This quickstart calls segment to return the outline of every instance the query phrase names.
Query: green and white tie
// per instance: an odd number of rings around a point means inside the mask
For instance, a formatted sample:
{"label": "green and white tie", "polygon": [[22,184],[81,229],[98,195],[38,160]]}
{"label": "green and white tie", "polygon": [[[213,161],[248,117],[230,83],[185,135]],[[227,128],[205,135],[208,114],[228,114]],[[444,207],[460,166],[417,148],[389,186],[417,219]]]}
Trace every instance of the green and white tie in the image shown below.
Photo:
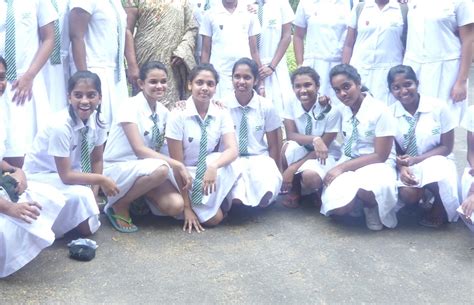
{"label": "green and white tie", "polygon": [[[59,19],[54,21],[54,47],[52,52],[50,56],[50,62],[52,65],[56,65],[61,64],[61,36],[59,26]],[[59,16],[59,10],[57,2],[57,0],[51,0],[51,2],[53,6],[58,14]]]}
{"label": "green and white tie", "polygon": [[198,160],[196,168],[196,172],[192,187],[192,192],[191,199],[192,205],[202,205],[203,191],[202,187],[203,185],[203,178],[207,168],[206,162],[207,152],[207,127],[210,121],[210,117],[208,116],[203,123],[198,116],[197,119],[201,128],[201,136],[199,150]]}
{"label": "green and white tie", "polygon": [[241,107],[242,113],[242,114],[239,131],[239,152],[241,156],[249,155],[248,154],[248,121],[247,114],[250,109],[249,107]]}
{"label": "green and white tie", "polygon": [[14,4],[14,0],[7,0],[6,28],[5,47],[5,59],[7,66],[6,76],[7,80],[12,81],[17,80],[16,65],[16,30]]}
{"label": "green and white tie", "polygon": [[153,123],[152,132],[152,146],[155,151],[159,152],[163,144],[164,140],[164,134],[165,133],[161,134],[158,127],[158,117],[156,113],[153,113],[153,114],[149,116]]}
{"label": "green and white tie", "polygon": [[344,148],[344,154],[348,157],[352,158],[352,147],[353,143],[357,143],[359,136],[359,134],[357,126],[359,125],[359,121],[354,117],[353,116],[351,121],[352,127],[352,133],[348,140],[347,141]]}
{"label": "green and white tie", "polygon": [[88,134],[89,127],[86,126],[81,129],[81,133],[82,137],[81,142],[81,168],[83,173],[91,173],[91,163],[89,147]]}
{"label": "green and white tie", "polygon": [[121,18],[120,14],[119,9],[121,9],[121,6],[117,6],[115,5],[113,0],[109,0],[110,3],[114,10],[116,17],[118,42],[117,40],[118,46],[118,50],[116,58],[116,72],[115,70],[116,76],[116,81],[120,81],[121,79],[121,67],[124,61],[124,40],[122,36],[123,31],[122,26]]}
{"label": "green and white tie", "polygon": [[311,116],[307,113],[305,112],[306,123],[305,130],[305,135],[311,135],[312,133],[313,123],[312,125],[312,120]]}
{"label": "green and white tie", "polygon": [[[260,26],[262,26],[263,20],[263,12],[264,0],[257,0],[258,9],[257,10],[258,19],[260,24]],[[262,43],[261,33],[257,35],[257,46],[259,51],[261,52],[261,49],[263,42]],[[264,29],[260,30],[263,31],[263,30]]]}
{"label": "green and white tie", "polygon": [[206,11],[210,9],[210,0],[206,0],[204,7],[205,12]]}
{"label": "green and white tie", "polygon": [[405,136],[404,141],[405,153],[410,156],[417,156],[418,154],[418,149],[416,141],[416,137],[415,133],[417,122],[420,116],[420,112],[416,112],[413,118],[407,115],[404,116],[409,125],[409,128],[407,133]]}

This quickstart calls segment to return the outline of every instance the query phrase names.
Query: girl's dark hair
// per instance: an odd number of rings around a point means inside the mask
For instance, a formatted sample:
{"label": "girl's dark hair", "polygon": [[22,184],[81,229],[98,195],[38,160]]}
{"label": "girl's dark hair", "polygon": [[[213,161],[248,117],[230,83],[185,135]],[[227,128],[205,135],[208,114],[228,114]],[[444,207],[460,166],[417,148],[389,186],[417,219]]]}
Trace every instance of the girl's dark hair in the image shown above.
{"label": "girl's dark hair", "polygon": [[347,64],[341,64],[334,66],[330,71],[329,75],[331,83],[332,83],[332,78],[338,75],[342,74],[349,78],[351,80],[357,85],[361,85],[361,78],[359,74],[356,69],[352,66]]}
{"label": "girl's dark hair", "polygon": [[151,62],[147,62],[140,67],[139,76],[139,78],[143,81],[145,80],[149,72],[154,69],[163,70],[167,76],[168,72],[166,67],[162,62],[156,61],[149,61]]}
{"label": "girl's dark hair", "polygon": [[243,57],[245,58],[241,58],[234,63],[232,70],[232,76],[239,65],[247,65],[250,69],[253,76],[255,80],[258,80],[259,76],[258,67],[257,63],[253,60],[249,58]]}
{"label": "girl's dark hair", "polygon": [[[68,95],[70,95],[74,89],[77,83],[82,80],[90,80],[93,84],[96,91],[102,96],[101,85],[101,80],[97,74],[86,70],[87,71],[78,71],[71,76],[68,81]],[[97,113],[96,118],[96,123],[99,127],[104,128],[105,123],[100,119],[101,109],[101,105],[99,104],[96,110]],[[73,120],[76,124],[76,116],[71,104],[69,104],[68,111],[69,115]]]}
{"label": "girl's dark hair", "polygon": [[312,78],[316,85],[319,86],[320,84],[320,77],[318,73],[312,68],[307,66],[303,66],[298,68],[291,74],[291,83],[293,86],[296,76],[303,75],[307,75]]}
{"label": "girl's dark hair", "polygon": [[216,85],[219,81],[219,77],[218,73],[212,64],[206,63],[201,63],[193,68],[190,72],[188,79],[191,83],[194,80],[201,71],[208,71],[212,73],[215,79]]}
{"label": "girl's dark hair", "polygon": [[0,58],[0,64],[1,64],[5,67],[5,71],[7,69],[7,65],[5,60],[1,55]]}
{"label": "girl's dark hair", "polygon": [[387,77],[387,82],[389,90],[390,90],[391,85],[395,79],[396,75],[399,74],[404,74],[406,78],[412,80],[418,85],[419,82],[415,73],[411,66],[403,65],[399,65],[392,67],[389,71]]}

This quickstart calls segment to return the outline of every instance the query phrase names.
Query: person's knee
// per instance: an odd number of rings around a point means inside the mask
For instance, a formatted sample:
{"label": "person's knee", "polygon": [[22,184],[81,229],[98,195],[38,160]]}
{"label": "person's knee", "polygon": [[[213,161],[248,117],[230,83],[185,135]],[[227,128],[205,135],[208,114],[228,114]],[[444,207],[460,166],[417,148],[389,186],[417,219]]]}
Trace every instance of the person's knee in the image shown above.
{"label": "person's knee", "polygon": [[421,198],[421,193],[418,189],[414,188],[402,187],[399,190],[398,195],[399,193],[399,199],[404,203],[410,205],[418,203]]}
{"label": "person's knee", "polygon": [[170,194],[167,199],[162,200],[163,202],[164,203],[158,204],[158,208],[165,214],[169,216],[175,217],[181,215],[184,211],[184,202],[182,196],[179,194]]}
{"label": "person's knee", "polygon": [[318,174],[317,172],[310,170],[307,170],[303,171],[301,176],[302,178],[301,182],[303,187],[306,188],[311,189],[315,189],[315,190],[320,188],[322,184],[322,180]]}
{"label": "person's knee", "polygon": [[165,165],[162,165],[153,171],[152,176],[156,178],[157,179],[162,180],[167,178],[168,176],[169,171],[169,167]]}
{"label": "person's knee", "polygon": [[217,214],[205,222],[203,224],[207,226],[216,226],[221,223],[224,217],[222,212],[220,208],[216,213]]}

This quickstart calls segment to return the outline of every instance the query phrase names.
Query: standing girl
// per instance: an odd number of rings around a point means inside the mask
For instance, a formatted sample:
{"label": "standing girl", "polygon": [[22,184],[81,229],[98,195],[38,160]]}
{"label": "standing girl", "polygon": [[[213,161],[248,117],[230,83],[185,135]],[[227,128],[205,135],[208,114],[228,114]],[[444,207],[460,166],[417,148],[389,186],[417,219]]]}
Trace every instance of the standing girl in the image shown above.
{"label": "standing girl", "polygon": [[321,213],[327,216],[333,214],[341,215],[349,213],[362,204],[365,214],[367,227],[371,230],[380,230],[385,226],[393,229],[397,224],[396,211],[397,198],[396,189],[395,152],[393,148],[393,138],[395,134],[394,120],[387,107],[369,95],[361,91],[361,79],[356,69],[349,65],[343,64],[335,66],[331,71],[330,76],[332,86],[339,100],[346,106],[342,108],[342,130],[344,138],[343,155],[336,165],[326,175],[324,179],[325,189],[323,193]]}
{"label": "standing girl", "polygon": [[[189,85],[192,95],[186,102],[186,108],[182,110],[175,109],[171,114],[166,129],[166,136],[170,153],[170,157],[185,164],[193,179],[192,187],[187,189],[187,182],[177,178],[179,189],[189,190],[183,194],[184,204],[184,216],[185,220],[183,230],[190,232],[194,229],[198,232],[204,231],[201,224],[213,226],[219,224],[230,206],[223,204],[227,196],[238,177],[240,173],[233,162],[238,156],[237,147],[232,119],[227,111],[218,107],[211,102],[219,79],[217,71],[209,64],[200,64],[192,70],[190,74]],[[222,148],[222,153],[213,153],[219,144]]]}
{"label": "standing girl", "polygon": [[113,120],[113,115],[116,111],[119,102],[125,100],[128,96],[124,65],[125,36],[126,26],[126,15],[120,0],[104,0],[100,1],[90,0],[70,0],[69,7],[70,11],[69,18],[69,27],[73,65],[71,71],[79,70],[78,71],[88,70],[98,74],[101,80],[103,93],[102,100],[103,116],[108,130]]}
{"label": "standing girl", "polygon": [[253,207],[257,206],[265,207],[275,200],[280,190],[282,178],[278,167],[281,144],[278,136],[281,120],[270,101],[258,95],[254,89],[258,81],[258,67],[255,61],[248,58],[242,58],[235,63],[232,72],[232,78],[234,89],[234,94],[224,100],[230,111],[237,134],[239,152],[240,156],[236,162],[243,172],[232,189],[230,196],[234,204],[242,204]]}
{"label": "standing girl", "polygon": [[323,100],[328,98],[322,98],[318,102],[320,82],[320,78],[314,69],[307,67],[300,67],[294,71],[291,77],[294,92],[298,100],[293,100],[286,109],[284,117],[284,123],[288,140],[283,147],[283,166],[284,170],[282,192],[288,193],[282,203],[288,207],[297,207],[301,193],[310,194],[322,189],[322,180],[326,173],[340,156],[339,149],[335,139],[340,129],[341,119],[339,111]]}
{"label": "standing girl", "polygon": [[[19,168],[14,167],[2,160],[5,149],[5,142],[4,131],[6,127],[5,120],[0,120],[0,234],[2,245],[0,249],[0,278],[5,277],[16,271],[35,258],[41,250],[49,246],[54,242],[55,236],[51,229],[65,202],[64,197],[53,187],[43,184],[27,181],[24,172]],[[7,83],[6,78],[6,63],[0,55],[0,99],[5,98],[3,94]],[[14,182],[16,186],[11,197],[5,191],[5,185],[6,181]]]}
{"label": "standing girl", "polygon": [[153,213],[160,215],[179,216],[183,211],[183,199],[176,187],[170,167],[181,175],[186,187],[191,183],[191,178],[183,164],[168,157],[168,150],[165,140],[165,130],[169,112],[161,102],[167,89],[167,69],[162,63],[153,61],[142,65],[138,82],[142,92],[122,104],[111,128],[109,137],[104,154],[104,173],[118,184],[121,193],[115,196],[109,197],[105,210],[113,226],[120,232],[136,232],[137,228],[131,221],[129,210],[132,201],[144,195],[145,200]]}
{"label": "standing girl", "polygon": [[31,180],[44,182],[54,186],[60,190],[66,198],[66,203],[53,227],[56,236],[60,236],[76,227],[84,235],[91,235],[99,228],[100,224],[98,217],[99,211],[90,185],[97,194],[99,185],[107,196],[116,196],[119,191],[114,181],[102,174],[102,158],[106,132],[100,119],[101,83],[98,75],[88,71],[78,71],[70,79],[68,85],[69,108],[57,113],[55,117],[51,119],[51,124],[39,132],[34,141],[31,150],[26,156],[24,168]]}
{"label": "standing girl", "polygon": [[329,77],[328,77],[330,69],[336,65],[341,63],[344,40],[346,35],[347,21],[350,16],[351,6],[347,0],[301,0],[298,5],[295,15],[294,25],[295,29],[293,39],[293,44],[297,66],[303,66],[302,65],[311,67],[317,71],[321,77],[320,93],[331,97],[332,102],[339,103],[335,97],[334,93],[331,88]]}
{"label": "standing girl", "polygon": [[448,220],[456,221],[458,217],[456,211],[459,204],[457,182],[457,172],[452,153],[454,142],[454,129],[457,125],[446,105],[442,101],[418,94],[418,81],[412,67],[400,65],[390,69],[387,79],[390,91],[398,102],[392,105],[390,109],[395,118],[397,129],[395,137],[397,153],[397,166],[399,173],[399,197],[405,204],[416,204],[427,200],[427,191],[434,196],[434,201],[430,211],[420,222],[421,226],[438,227]]}
{"label": "standing girl", "polygon": [[412,67],[417,74],[420,83],[419,92],[423,95],[436,97],[448,103],[449,108],[458,124],[467,105],[467,83],[472,55],[472,47],[474,39],[474,11],[472,1],[466,0],[409,0],[407,46],[404,60],[404,64]]}
{"label": "standing girl", "polygon": [[0,2],[0,56],[4,57],[8,67],[6,77],[9,84],[5,93],[4,103],[2,108],[11,121],[6,131],[6,149],[5,156],[12,165],[21,167],[27,150],[38,130],[46,124],[49,111],[48,96],[43,74],[41,70],[52,52],[54,44],[54,27],[53,23],[58,17],[50,0],[32,0],[26,6],[24,1],[10,0]]}
{"label": "standing girl", "polygon": [[260,25],[255,14],[248,12],[246,1],[230,0],[222,0],[221,3],[216,3],[216,6],[207,11],[200,26],[200,34],[202,38],[201,63],[210,63],[215,66],[221,79],[217,88],[215,98],[220,99],[233,90],[232,79],[232,68],[234,63],[239,59],[243,57],[250,57],[256,61],[260,67],[260,60],[257,45],[257,36],[260,32]]}

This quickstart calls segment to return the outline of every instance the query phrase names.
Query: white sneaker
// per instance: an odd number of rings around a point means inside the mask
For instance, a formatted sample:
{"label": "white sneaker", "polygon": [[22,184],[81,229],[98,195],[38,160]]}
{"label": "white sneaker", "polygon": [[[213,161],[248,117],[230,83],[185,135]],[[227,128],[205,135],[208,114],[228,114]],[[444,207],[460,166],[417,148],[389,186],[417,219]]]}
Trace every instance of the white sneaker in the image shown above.
{"label": "white sneaker", "polygon": [[381,222],[378,211],[378,206],[372,208],[368,208],[364,207],[364,211],[366,223],[367,228],[374,231],[378,231],[383,229],[383,225]]}

